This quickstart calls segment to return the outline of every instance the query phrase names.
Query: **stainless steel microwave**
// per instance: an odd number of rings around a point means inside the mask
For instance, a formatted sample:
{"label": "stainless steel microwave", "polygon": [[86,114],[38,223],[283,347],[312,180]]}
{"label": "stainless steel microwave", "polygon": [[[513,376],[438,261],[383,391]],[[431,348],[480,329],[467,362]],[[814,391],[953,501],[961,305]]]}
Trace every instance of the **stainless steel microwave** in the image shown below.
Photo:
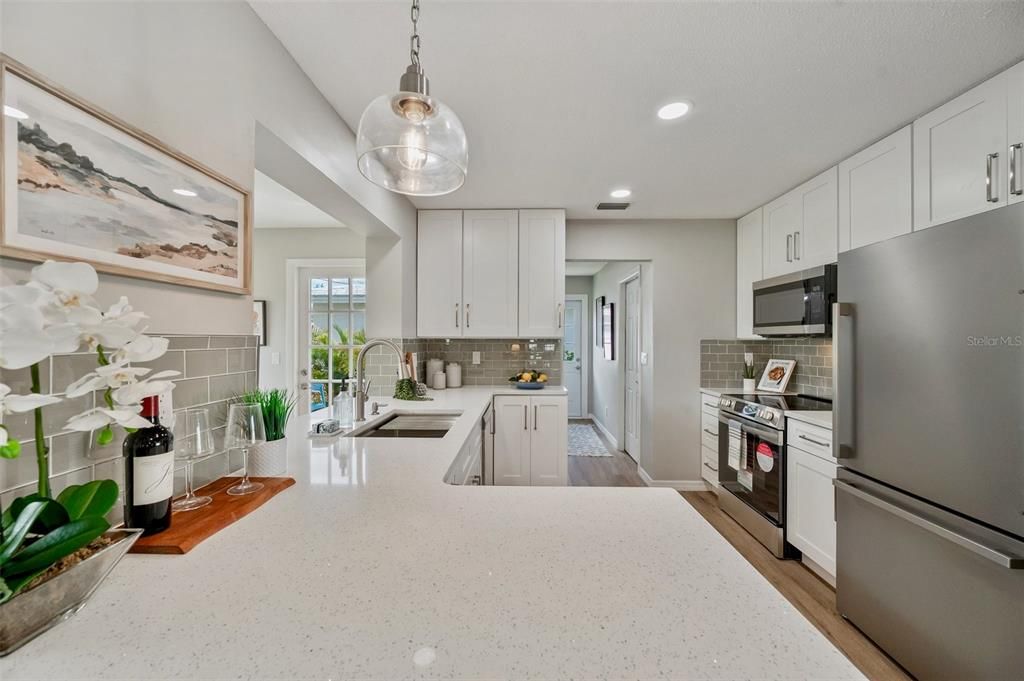
{"label": "stainless steel microwave", "polygon": [[753,284],[753,333],[764,336],[822,336],[831,335],[831,315],[832,303],[836,302],[837,264],[829,264],[760,281]]}

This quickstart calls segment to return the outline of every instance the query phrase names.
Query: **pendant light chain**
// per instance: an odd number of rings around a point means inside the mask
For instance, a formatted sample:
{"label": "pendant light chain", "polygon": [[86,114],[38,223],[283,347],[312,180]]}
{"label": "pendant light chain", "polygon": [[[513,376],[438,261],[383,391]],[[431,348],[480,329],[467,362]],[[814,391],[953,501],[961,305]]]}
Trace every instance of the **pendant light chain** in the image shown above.
{"label": "pendant light chain", "polygon": [[412,33],[410,39],[410,55],[411,63],[418,68],[420,65],[419,53],[420,47],[420,37],[418,33],[417,23],[420,11],[419,0],[413,0],[410,13],[412,24]]}

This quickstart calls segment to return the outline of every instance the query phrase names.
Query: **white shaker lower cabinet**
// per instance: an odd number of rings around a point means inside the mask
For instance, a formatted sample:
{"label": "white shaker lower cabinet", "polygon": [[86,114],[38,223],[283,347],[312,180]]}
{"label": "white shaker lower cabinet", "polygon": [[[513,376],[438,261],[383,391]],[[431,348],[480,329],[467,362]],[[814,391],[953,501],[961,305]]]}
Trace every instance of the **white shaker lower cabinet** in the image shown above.
{"label": "white shaker lower cabinet", "polygon": [[[836,569],[836,535],[834,481],[838,467],[834,459],[816,455],[794,446],[791,426],[787,431],[786,468],[786,539],[801,551],[803,555],[834,580]],[[815,428],[820,433],[830,439],[830,430]],[[803,432],[808,432],[808,427],[801,424]]]}
{"label": "white shaker lower cabinet", "polygon": [[568,409],[566,396],[496,396],[494,400],[494,424],[493,485],[506,485],[563,486],[567,484],[568,453],[567,448],[567,429]]}

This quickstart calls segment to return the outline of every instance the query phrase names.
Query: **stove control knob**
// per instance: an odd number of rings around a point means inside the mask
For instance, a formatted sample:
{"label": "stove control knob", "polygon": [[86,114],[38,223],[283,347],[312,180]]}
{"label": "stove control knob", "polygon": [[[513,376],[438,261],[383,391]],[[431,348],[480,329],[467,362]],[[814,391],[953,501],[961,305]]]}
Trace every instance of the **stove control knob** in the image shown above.
{"label": "stove control knob", "polygon": [[776,416],[774,412],[768,411],[765,416],[766,417],[768,421],[774,421]]}

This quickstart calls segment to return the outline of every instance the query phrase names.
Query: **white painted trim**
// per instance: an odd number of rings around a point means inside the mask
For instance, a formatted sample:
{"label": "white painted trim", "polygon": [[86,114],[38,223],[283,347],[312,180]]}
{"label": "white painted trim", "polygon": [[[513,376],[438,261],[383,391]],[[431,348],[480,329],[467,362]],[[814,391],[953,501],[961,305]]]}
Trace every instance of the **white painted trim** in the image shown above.
{"label": "white painted trim", "polygon": [[637,468],[640,477],[648,486],[655,487],[664,487],[674,489],[678,491],[708,491],[713,488],[702,480],[658,480],[654,479],[638,464]]}
{"label": "white painted trim", "polygon": [[[618,372],[620,381],[621,391],[623,445],[621,449],[625,451],[626,439],[626,401],[625,397],[626,383],[625,375],[626,371],[626,361],[624,361],[626,346],[626,337],[625,316],[627,295],[626,290],[627,284],[635,280],[639,286],[638,297],[637,323],[638,327],[638,352],[643,352],[644,343],[643,330],[643,282],[641,278],[641,267],[639,264],[635,270],[619,281],[619,294],[620,306],[618,330],[620,338],[617,339],[620,359]],[[642,459],[644,440],[643,416],[645,407],[643,399],[643,370],[638,356],[637,361],[638,365],[639,403],[639,421],[637,428],[638,451],[634,453],[626,453],[632,458],[639,463]]]}
{"label": "white painted trim", "polygon": [[365,268],[366,263],[365,258],[289,258],[285,260],[286,274],[286,312],[285,316],[286,333],[285,354],[287,375],[286,386],[294,395],[299,395],[298,362],[296,355],[299,344],[299,331],[297,321],[297,316],[299,309],[299,296],[298,277],[300,269],[311,268]]}
{"label": "white painted trim", "polygon": [[614,449],[619,450],[618,441],[597,417],[591,413],[589,417],[597,429],[606,437],[613,447]]}
{"label": "white painted trim", "polygon": [[589,296],[585,294],[569,294],[564,297],[567,302],[571,300],[581,302],[583,319],[581,319],[582,328],[581,333],[582,358],[581,385],[581,417],[589,413],[589,402],[588,398],[589,388],[590,360],[590,346],[593,340],[589,338],[591,322],[589,304]]}

